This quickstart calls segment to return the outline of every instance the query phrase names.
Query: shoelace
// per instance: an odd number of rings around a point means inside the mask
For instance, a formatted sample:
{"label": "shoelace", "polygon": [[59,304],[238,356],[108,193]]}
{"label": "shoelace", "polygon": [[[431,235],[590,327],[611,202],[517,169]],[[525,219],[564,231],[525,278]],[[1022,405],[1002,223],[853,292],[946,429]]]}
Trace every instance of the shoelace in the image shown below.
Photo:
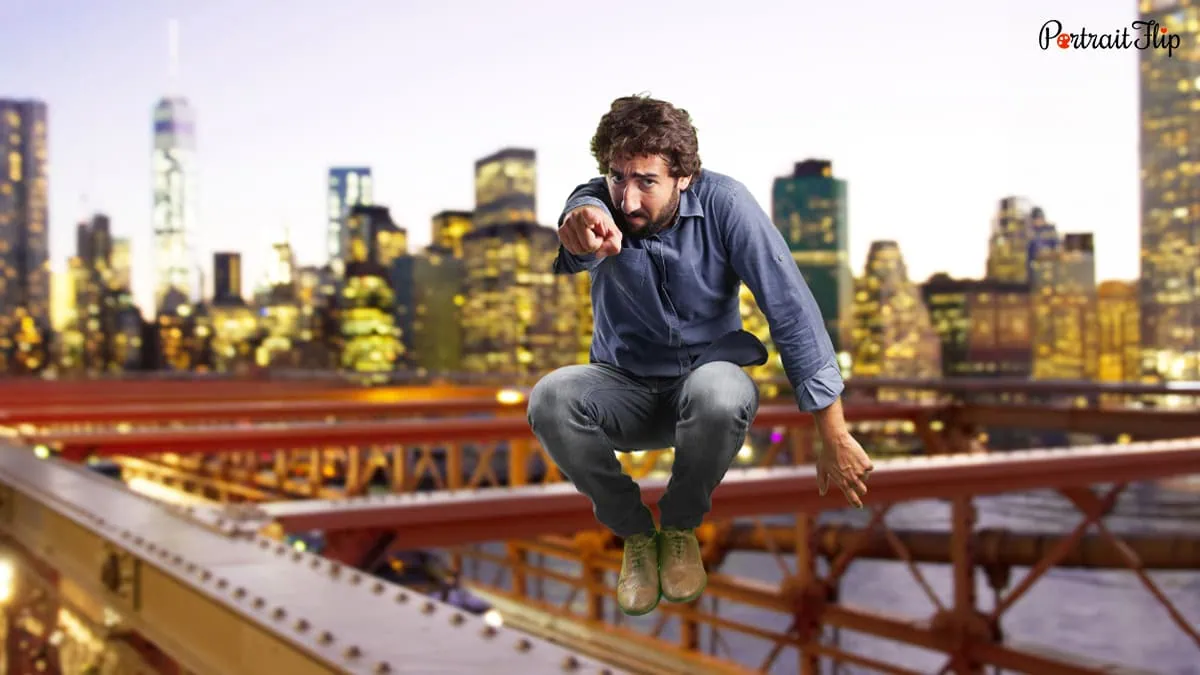
{"label": "shoelace", "polygon": [[649,548],[654,544],[654,540],[650,538],[640,539],[632,543],[630,550],[631,567],[633,572],[639,572],[644,568]]}
{"label": "shoelace", "polygon": [[676,531],[664,532],[664,534],[670,546],[673,557],[681,559],[685,556],[687,549],[687,539],[685,533]]}

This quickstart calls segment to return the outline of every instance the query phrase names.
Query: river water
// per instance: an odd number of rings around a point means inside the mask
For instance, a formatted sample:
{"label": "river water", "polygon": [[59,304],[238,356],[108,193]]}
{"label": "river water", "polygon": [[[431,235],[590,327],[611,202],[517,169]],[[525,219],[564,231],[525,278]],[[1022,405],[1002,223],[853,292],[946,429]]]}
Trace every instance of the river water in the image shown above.
{"label": "river water", "polygon": [[[1034,645],[1149,672],[1177,675],[1200,675],[1200,647],[1177,627],[1168,614],[1133,574],[1125,570],[1051,570],[1004,615],[1002,627],[1009,642]],[[1200,535],[1200,491],[1175,489],[1151,482],[1128,487],[1105,524],[1115,533],[1155,532]],[[905,565],[892,562],[858,561],[853,563],[842,580],[841,599],[847,604],[920,620],[930,617],[934,608]],[[1082,518],[1065,499],[1049,491],[978,498],[978,528],[1006,528],[1016,532],[1066,533]],[[923,673],[937,673],[946,660],[928,651],[845,631],[837,639],[847,650]],[[1149,573],[1192,626],[1200,625],[1200,571]],[[896,529],[948,530],[949,505],[932,500],[897,504],[888,515],[888,524]],[[737,552],[729,556],[720,572],[770,582],[777,582],[783,574],[773,555]],[[757,669],[771,647],[765,641],[722,630],[717,654]],[[781,632],[788,627],[789,617],[726,602],[720,605],[719,613],[728,618]],[[944,604],[952,602],[950,567],[930,564],[919,567]],[[821,521],[865,524],[869,514],[851,509],[823,514]],[[798,672],[795,650],[788,649],[768,672],[779,675]],[[983,609],[990,609],[994,594],[981,573],[977,574],[978,596]],[[566,591],[547,582],[546,600],[562,602]],[[630,626],[653,626],[657,614],[623,620]],[[847,665],[836,671],[827,665],[824,672],[853,673],[875,672]],[[1027,569],[1013,569],[1009,589],[1019,583]],[[670,641],[678,636],[673,621],[662,636]],[[704,628],[701,646],[708,652],[712,640]],[[485,566],[479,578],[490,583],[495,577]],[[554,564],[561,572],[576,573],[570,564]],[[771,517],[767,522],[787,524],[790,517]]]}

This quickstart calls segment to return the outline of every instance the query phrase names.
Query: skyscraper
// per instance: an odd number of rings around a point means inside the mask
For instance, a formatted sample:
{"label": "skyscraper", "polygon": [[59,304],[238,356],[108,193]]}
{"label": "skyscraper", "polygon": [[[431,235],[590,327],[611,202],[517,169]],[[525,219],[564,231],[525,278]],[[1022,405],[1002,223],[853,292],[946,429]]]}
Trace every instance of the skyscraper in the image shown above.
{"label": "skyscraper", "polygon": [[348,235],[346,227],[346,217],[350,209],[356,206],[368,206],[373,204],[373,185],[372,172],[369,167],[335,167],[329,169],[326,188],[327,194],[327,252],[330,265],[339,278],[343,275],[347,261]]}
{"label": "skyscraper", "polygon": [[193,165],[195,148],[194,112],[187,100],[181,97],[169,97],[159,100],[154,110],[153,174],[154,290],[154,302],[156,313],[173,312],[177,303],[194,298],[192,253],[189,238],[195,226],[195,178]]}
{"label": "skyscraper", "polygon": [[49,328],[50,275],[48,256],[47,109],[43,102],[0,99],[0,373],[10,369],[35,370],[45,363],[36,350],[27,350],[18,363],[9,362],[9,356],[18,354],[17,344],[22,343],[45,344],[39,333]]}
{"label": "skyscraper", "polygon": [[849,348],[849,322],[852,309],[853,279],[849,266],[848,248],[847,186],[846,181],[833,177],[831,161],[810,159],[795,164],[793,175],[776,178],[773,185],[772,206],[774,224],[783,235],[820,308],[836,352],[845,353]]}
{"label": "skyscraper", "polygon": [[937,379],[942,373],[941,341],[918,288],[908,277],[906,265],[896,241],[876,241],[871,244],[864,274],[857,282],[853,312],[853,355],[852,371],[854,376],[919,379]]}
{"label": "skyscraper", "polygon": [[236,252],[215,252],[214,257],[214,281],[213,304],[232,304],[238,302],[242,299],[242,275],[241,254]]}
{"label": "skyscraper", "polygon": [[1140,0],[1140,19],[1156,21],[1170,34],[1183,37],[1179,48],[1170,53],[1165,48],[1138,49],[1139,66],[1141,218],[1141,268],[1139,288],[1144,370],[1168,380],[1200,378],[1200,256],[1200,63],[1200,0]]}
{"label": "skyscraper", "polygon": [[536,223],[536,154],[533,149],[507,148],[476,161],[475,168],[476,206],[474,213],[474,227],[479,228],[508,223]]}

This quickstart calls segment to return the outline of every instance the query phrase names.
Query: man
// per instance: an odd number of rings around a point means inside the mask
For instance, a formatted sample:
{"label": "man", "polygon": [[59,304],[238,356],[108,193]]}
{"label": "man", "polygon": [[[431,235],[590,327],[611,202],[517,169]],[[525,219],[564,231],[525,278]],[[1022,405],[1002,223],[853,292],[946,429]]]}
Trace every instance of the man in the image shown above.
{"label": "man", "polygon": [[[578,187],[569,198],[559,222],[560,249],[553,269],[557,273],[591,272],[594,327],[590,364],[563,367],[540,379],[530,394],[527,415],[533,431],[562,472],[593,503],[596,519],[624,540],[624,559],[617,587],[618,605],[630,616],[651,612],[661,599],[686,603],[701,595],[707,579],[695,531],[711,508],[711,496],[741,447],[758,407],[758,389],[742,367],[765,363],[768,354],[760,341],[742,329],[737,287],[745,282],[763,310],[800,408],[814,413],[824,446],[816,467],[822,495],[831,479],[859,507],[872,462],[846,429],[839,397],[845,385],[818,307],[779,231],[741,183],[701,167],[696,132],[686,111],[647,97],[618,98],[602,118],[590,147],[603,176]],[[624,473],[613,451],[675,447],[671,479],[659,503],[661,528],[659,532],[635,482]]]}

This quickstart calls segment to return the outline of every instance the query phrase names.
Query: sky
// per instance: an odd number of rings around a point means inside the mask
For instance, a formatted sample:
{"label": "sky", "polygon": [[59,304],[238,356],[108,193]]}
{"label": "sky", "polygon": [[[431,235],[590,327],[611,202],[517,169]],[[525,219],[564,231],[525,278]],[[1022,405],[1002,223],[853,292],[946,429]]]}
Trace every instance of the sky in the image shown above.
{"label": "sky", "polygon": [[[271,244],[288,233],[301,264],[323,262],[326,170],[333,165],[368,165],[373,171],[377,198],[410,233],[411,249],[429,243],[430,216],[440,210],[473,208],[473,162],[505,146],[530,147],[538,152],[538,219],[552,225],[572,188],[598,173],[588,145],[600,117],[615,97],[642,92],[677,103],[694,116],[704,166],[742,181],[768,211],[772,181],[805,158],[827,158],[848,185],[851,265],[860,274],[872,240],[897,240],[915,281],[938,271],[969,277],[982,276],[991,221],[1001,197],[1020,194],[1041,206],[1062,232],[1095,232],[1098,278],[1133,279],[1138,272],[1137,56],[1135,50],[1042,50],[1037,35],[1048,19],[1102,33],[1125,27],[1136,17],[1136,0],[1008,0],[997,2],[925,1],[785,2],[781,0],[613,2],[429,0],[0,0],[0,97],[37,98],[49,105],[51,257],[57,267],[74,251],[74,224],[95,210],[110,214],[116,235],[133,238],[135,295],[146,307],[151,287],[151,108],[162,95],[183,94],[197,114],[198,223],[193,241],[211,286],[212,251],[242,251],[249,291],[264,272]],[[180,71],[171,77],[167,25],[172,17],[180,23]]]}

